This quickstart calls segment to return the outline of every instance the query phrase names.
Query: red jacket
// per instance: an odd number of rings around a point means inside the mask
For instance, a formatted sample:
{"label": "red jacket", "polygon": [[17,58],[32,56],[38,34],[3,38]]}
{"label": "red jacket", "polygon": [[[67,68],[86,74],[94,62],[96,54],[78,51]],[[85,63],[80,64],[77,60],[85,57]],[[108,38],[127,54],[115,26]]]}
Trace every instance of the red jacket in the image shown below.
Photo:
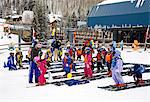
{"label": "red jacket", "polygon": [[97,53],[97,57],[96,55],[97,59],[98,63],[101,59],[101,53]]}

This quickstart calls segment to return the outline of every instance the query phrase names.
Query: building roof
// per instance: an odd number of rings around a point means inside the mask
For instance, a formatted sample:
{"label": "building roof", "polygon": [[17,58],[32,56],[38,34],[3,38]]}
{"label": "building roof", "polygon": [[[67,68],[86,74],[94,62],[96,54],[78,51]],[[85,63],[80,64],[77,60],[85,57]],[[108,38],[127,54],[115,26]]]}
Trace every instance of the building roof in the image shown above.
{"label": "building roof", "polygon": [[103,5],[116,3],[124,2],[129,1],[134,1],[132,0],[106,0],[102,2],[97,4],[98,5]]}
{"label": "building roof", "polygon": [[[94,6],[88,16],[88,26],[103,25],[111,26],[112,25],[126,25],[124,24],[131,25],[150,25],[150,0],[107,0]],[[112,2],[113,1],[115,2]]]}

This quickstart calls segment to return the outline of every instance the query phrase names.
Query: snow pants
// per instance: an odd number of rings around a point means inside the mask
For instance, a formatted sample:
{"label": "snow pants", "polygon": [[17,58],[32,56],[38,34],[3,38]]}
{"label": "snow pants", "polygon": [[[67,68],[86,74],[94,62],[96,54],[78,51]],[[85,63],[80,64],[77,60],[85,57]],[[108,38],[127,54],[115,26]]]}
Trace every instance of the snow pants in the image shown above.
{"label": "snow pants", "polygon": [[108,71],[110,71],[111,67],[111,63],[110,62],[106,62],[107,68],[108,66]]}
{"label": "snow pants", "polygon": [[44,76],[46,73],[47,69],[46,68],[42,68],[44,69],[41,69],[41,73],[39,77],[38,78],[38,83],[39,85],[43,85],[46,84],[46,78]]}
{"label": "snow pants", "polygon": [[103,71],[104,68],[101,62],[97,62],[97,68],[99,72],[100,70],[101,68]]}
{"label": "snow pants", "polygon": [[122,77],[121,72],[115,72],[115,70],[112,70],[112,77],[115,82],[115,84],[124,84],[123,78]]}
{"label": "snow pants", "polygon": [[8,68],[9,66],[9,70],[17,70],[16,65],[9,65]]}
{"label": "snow pants", "polygon": [[59,49],[55,48],[54,53],[54,61],[58,61],[58,50]]}
{"label": "snow pants", "polygon": [[30,65],[29,74],[29,83],[32,83],[33,75],[34,72],[35,74],[35,83],[38,83],[38,78],[40,74],[40,72],[35,62],[34,61],[30,61]]}
{"label": "snow pants", "polygon": [[89,64],[85,64],[84,73],[85,77],[91,78],[93,73],[92,70],[91,66]]}

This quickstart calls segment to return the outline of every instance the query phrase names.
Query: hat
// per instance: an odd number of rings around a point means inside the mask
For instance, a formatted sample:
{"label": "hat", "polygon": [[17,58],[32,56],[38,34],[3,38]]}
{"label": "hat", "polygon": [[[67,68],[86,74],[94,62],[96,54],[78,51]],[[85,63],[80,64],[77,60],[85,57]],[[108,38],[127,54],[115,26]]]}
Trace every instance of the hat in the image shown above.
{"label": "hat", "polygon": [[86,47],[85,50],[91,50],[91,48],[90,47]]}
{"label": "hat", "polygon": [[20,49],[16,48],[16,52],[20,51],[18,50]]}

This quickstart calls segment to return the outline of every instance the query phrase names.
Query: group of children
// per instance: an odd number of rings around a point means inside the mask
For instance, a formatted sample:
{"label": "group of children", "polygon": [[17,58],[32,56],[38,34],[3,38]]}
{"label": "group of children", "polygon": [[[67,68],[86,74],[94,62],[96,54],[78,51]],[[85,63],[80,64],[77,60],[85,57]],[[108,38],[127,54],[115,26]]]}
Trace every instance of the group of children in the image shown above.
{"label": "group of children", "polygon": [[[83,47],[81,51],[81,49],[76,50],[77,60],[82,58],[80,57],[83,56],[84,58],[84,65],[85,63],[84,72],[84,78],[89,78],[93,77],[94,69],[95,68],[94,63],[96,62],[97,66],[97,72],[100,72],[107,71],[107,75],[112,77],[115,83],[115,86],[120,87],[125,86],[122,76],[123,66],[123,61],[121,57],[121,52],[117,50],[114,50],[114,48],[111,48],[111,47],[106,50],[106,49],[102,47],[97,48],[97,50],[96,61],[94,61],[92,55],[94,52],[93,48],[90,46],[89,46],[90,44]],[[75,64],[73,62],[73,58],[75,57],[72,57],[72,53],[70,53],[70,50],[67,50],[63,59],[63,67],[66,74],[71,73],[71,70],[75,70]],[[136,83],[140,83],[143,82],[142,79],[142,72],[144,71],[141,71],[143,67],[135,65],[133,68],[134,68],[133,75],[136,82]],[[103,67],[106,66],[107,66],[107,70]],[[135,71],[136,70],[138,71]]]}
{"label": "group of children", "polygon": [[[13,50],[11,50],[9,54],[10,54],[8,58],[6,59],[8,59],[6,64],[4,61],[4,68],[8,67],[10,71],[11,70],[15,70],[23,68],[22,62],[23,56],[21,51],[17,48],[16,49],[15,54]],[[16,67],[19,66],[19,68]],[[15,64],[15,62],[16,62],[16,63]]]}
{"label": "group of children", "polygon": [[[105,71],[104,66],[107,66],[108,70],[107,71],[108,76],[112,76],[112,77],[115,82],[116,86],[123,87],[121,86],[125,86],[121,73],[123,69],[123,62],[121,56],[121,52],[117,50],[111,50],[111,48],[108,48],[106,52],[106,49],[98,46],[97,51],[96,60],[95,62],[94,59],[92,56],[92,55],[94,52],[93,48],[91,47],[90,42],[87,42],[81,50],[81,48],[75,49],[69,45],[67,45],[66,51],[63,58],[62,57],[63,54],[62,49],[59,49],[60,51],[58,55],[60,55],[59,58],[63,63],[63,68],[65,72],[66,77],[67,75],[68,74],[72,72],[70,71],[76,71],[75,67],[76,65],[74,61],[76,60],[76,56],[77,56],[77,60],[80,60],[81,62],[81,56],[85,57],[84,58],[84,65],[85,63],[84,72],[84,76],[85,78],[89,78],[93,77],[94,69],[94,63],[96,62],[97,66],[97,72],[101,72]],[[32,61],[30,64],[32,68],[33,66],[34,68],[33,61],[34,62],[38,69],[36,81],[39,84],[37,85],[42,85],[46,84],[46,78],[43,76],[46,74],[47,68],[53,60],[52,59],[53,54],[52,51],[53,51],[50,47],[46,52],[45,54],[40,50],[37,52],[35,48],[35,50],[38,54],[34,55],[35,53],[31,51],[33,50],[32,48],[29,52],[31,55],[28,55],[29,60]],[[23,56],[21,51],[18,50],[20,49],[16,49],[16,53],[10,52],[10,56],[8,58],[7,64],[4,65],[4,67],[9,67],[9,70],[17,70],[16,66],[17,64],[20,68],[24,67],[22,65],[22,60]],[[134,67],[134,74],[134,78],[137,83],[141,83],[142,81],[142,77],[143,67],[136,65]],[[32,80],[33,74],[32,74],[30,79],[29,83],[32,83]],[[33,70],[29,72],[31,72],[30,74],[34,72],[33,71]],[[32,52],[34,56],[31,56],[32,54]],[[14,63],[15,61],[13,60],[16,60],[16,63]]]}

